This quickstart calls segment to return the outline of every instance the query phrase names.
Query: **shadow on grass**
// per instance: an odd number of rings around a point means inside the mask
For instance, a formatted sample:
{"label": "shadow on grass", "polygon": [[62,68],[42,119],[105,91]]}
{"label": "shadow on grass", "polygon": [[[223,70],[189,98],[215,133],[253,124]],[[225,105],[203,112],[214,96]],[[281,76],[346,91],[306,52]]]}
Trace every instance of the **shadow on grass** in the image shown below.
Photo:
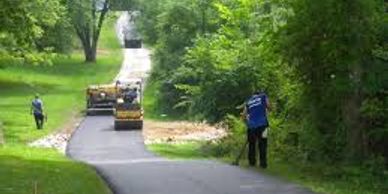
{"label": "shadow on grass", "polygon": [[32,96],[36,93],[48,93],[51,91],[55,91],[57,92],[60,85],[56,84],[48,83],[35,83],[37,82],[31,83],[27,83],[21,80],[16,81],[8,80],[1,80],[0,78],[0,87],[1,91],[0,96],[28,96],[28,95]]}
{"label": "shadow on grass", "polygon": [[25,106],[29,104],[25,103],[20,104],[22,103],[14,104],[4,104],[0,103],[0,107],[6,109],[24,109],[27,107]]}
{"label": "shadow on grass", "polygon": [[[97,72],[111,72],[116,69],[117,64],[121,64],[121,58],[119,57],[115,58],[110,56],[102,56],[98,58],[96,63],[89,63],[83,62],[82,55],[76,54],[72,57],[58,57],[52,60],[54,65],[48,66],[38,65],[40,66],[24,65],[20,66],[10,65],[4,65],[0,71],[11,72],[22,72],[29,75],[50,76],[59,78],[68,77],[72,77],[93,76]],[[19,79],[24,79],[21,75]],[[0,64],[2,64],[1,60]]]}

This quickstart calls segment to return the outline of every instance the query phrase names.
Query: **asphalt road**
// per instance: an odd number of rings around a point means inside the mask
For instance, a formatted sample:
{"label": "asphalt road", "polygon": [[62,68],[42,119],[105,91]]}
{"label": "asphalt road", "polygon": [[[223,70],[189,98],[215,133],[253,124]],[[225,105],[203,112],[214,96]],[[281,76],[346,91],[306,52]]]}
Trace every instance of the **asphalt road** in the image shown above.
{"label": "asphalt road", "polygon": [[111,187],[115,194],[239,194],[310,194],[311,192],[294,184],[288,183],[269,176],[245,169],[214,161],[200,160],[170,160],[159,157],[146,150],[143,140],[141,131],[113,131],[113,117],[109,116],[92,116],[85,119],[73,135],[69,143],[67,151],[68,155],[73,159],[82,161],[94,166]]}

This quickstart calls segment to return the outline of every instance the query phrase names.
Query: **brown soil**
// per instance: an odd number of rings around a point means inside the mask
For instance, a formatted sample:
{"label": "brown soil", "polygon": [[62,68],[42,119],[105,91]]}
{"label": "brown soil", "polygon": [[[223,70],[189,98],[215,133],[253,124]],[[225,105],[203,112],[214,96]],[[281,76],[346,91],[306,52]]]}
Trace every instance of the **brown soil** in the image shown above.
{"label": "brown soil", "polygon": [[170,122],[166,122],[154,121],[146,120],[144,124],[143,134],[146,144],[155,143],[175,143],[187,141],[210,141],[218,139],[224,137],[226,133],[225,129],[221,128],[222,127],[211,126],[205,123],[198,123],[179,121]]}

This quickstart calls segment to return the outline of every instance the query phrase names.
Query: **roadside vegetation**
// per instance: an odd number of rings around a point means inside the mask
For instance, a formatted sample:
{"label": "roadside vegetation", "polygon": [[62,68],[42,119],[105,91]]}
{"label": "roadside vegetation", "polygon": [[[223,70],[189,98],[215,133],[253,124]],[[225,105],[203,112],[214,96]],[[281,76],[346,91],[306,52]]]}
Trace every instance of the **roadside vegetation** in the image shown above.
{"label": "roadside vegetation", "polygon": [[[97,51],[98,59],[95,63],[86,62],[82,51],[82,47],[70,22],[65,1],[11,1],[5,0],[0,3],[1,14],[8,13],[10,5],[15,12],[0,17],[7,22],[2,23],[0,34],[0,133],[3,138],[0,142],[0,193],[9,194],[32,193],[54,193],[58,194],[79,193],[90,193],[103,194],[110,193],[109,189],[97,174],[94,169],[84,164],[70,160],[56,150],[28,147],[27,144],[37,139],[57,131],[73,117],[80,117],[85,106],[85,88],[90,84],[109,83],[119,70],[122,60],[122,52],[116,37],[114,26],[116,19],[113,13],[109,15],[101,31],[101,35]],[[32,116],[30,112],[30,103],[36,93],[40,94],[48,118],[43,130],[37,130]],[[23,21],[19,21],[22,17]]]}
{"label": "roadside vegetation", "polygon": [[202,142],[194,141],[192,142],[188,142],[179,144],[163,143],[155,143],[147,145],[147,148],[151,151],[165,157],[172,159],[204,159],[209,158],[212,156],[210,154],[201,149],[203,145],[202,146]]}
{"label": "roadside vegetation", "polygon": [[[382,171],[384,167],[382,164],[377,164],[373,161],[366,162],[361,165],[352,163],[334,163],[329,165],[325,162],[303,160],[297,161],[290,156],[283,156],[277,152],[273,151],[273,147],[269,147],[270,151],[268,158],[268,168],[264,170],[257,168],[250,168],[246,157],[247,149],[239,163],[241,167],[278,177],[304,186],[317,193],[334,194],[381,194],[385,193],[387,183],[386,172]],[[147,145],[149,150],[161,156],[172,159],[185,160],[202,159],[217,160],[232,165],[241,150],[245,140],[245,129],[241,121],[231,120],[233,127],[230,136],[226,137],[215,142],[197,141],[176,144],[166,143],[155,143]]]}
{"label": "roadside vegetation", "polygon": [[[269,96],[273,107],[270,117],[271,129],[269,146],[272,160],[272,165],[268,171],[292,179],[323,193],[386,193],[388,182],[388,143],[388,83],[386,70],[388,63],[387,50],[388,36],[388,25],[387,4],[379,0],[336,1],[326,0],[319,3],[307,0],[263,0],[198,0],[194,1],[188,0],[177,1],[171,0],[140,0],[139,7],[143,15],[136,20],[145,40],[153,49],[153,71],[151,75],[153,104],[152,110],[158,115],[164,114],[171,118],[180,118],[192,120],[205,120],[211,123],[224,122],[229,124],[230,136],[217,143],[205,146],[209,155],[227,159],[234,156],[244,141],[245,129],[238,117],[245,99],[257,89],[265,89]],[[178,147],[167,145],[150,145],[156,151],[170,156]],[[182,152],[197,153],[184,147]],[[198,151],[198,146],[191,146]],[[181,156],[186,154],[175,154]]]}
{"label": "roadside vegetation", "polygon": [[[351,164],[347,165],[343,164],[339,166],[331,166],[324,163],[314,162],[316,163],[290,161],[286,161],[280,156],[272,152],[269,155],[269,167],[264,170],[257,168],[253,169],[249,166],[246,158],[242,158],[239,163],[241,167],[278,177],[291,182],[297,183],[306,187],[317,193],[332,194],[384,194],[386,188],[387,182],[385,178],[378,175],[381,169],[378,166],[373,173],[371,169],[374,164],[360,166]],[[220,145],[211,145],[207,142],[190,142],[178,144],[164,143],[147,144],[149,150],[161,156],[172,159],[183,160],[190,160],[203,159],[218,160],[231,165],[235,160],[241,146],[233,150],[233,154],[220,156],[216,151],[220,149]]]}
{"label": "roadside vegetation", "polygon": [[85,164],[79,162],[75,162],[70,160],[61,154],[57,153],[57,151],[49,149],[27,148],[24,146],[7,146],[0,148],[0,182],[0,193],[5,194],[19,194],[23,193],[30,194],[47,194],[51,193],[60,194],[78,193],[87,194],[89,193],[102,194],[112,193],[110,191],[103,181],[99,177],[93,169]]}

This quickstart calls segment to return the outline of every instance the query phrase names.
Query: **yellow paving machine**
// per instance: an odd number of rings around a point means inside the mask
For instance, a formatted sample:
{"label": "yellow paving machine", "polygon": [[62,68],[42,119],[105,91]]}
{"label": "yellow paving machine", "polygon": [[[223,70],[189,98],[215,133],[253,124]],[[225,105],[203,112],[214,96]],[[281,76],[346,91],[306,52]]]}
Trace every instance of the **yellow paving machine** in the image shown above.
{"label": "yellow paving machine", "polygon": [[113,112],[113,109],[116,103],[118,97],[121,92],[121,89],[115,86],[117,85],[113,84],[105,84],[103,85],[92,85],[87,88],[86,93],[86,101],[87,115],[92,115],[97,113],[98,112],[104,111]]}
{"label": "yellow paving machine", "polygon": [[114,115],[115,119],[114,122],[114,126],[115,130],[136,129],[143,129],[143,116],[144,112],[142,106],[142,79],[132,79],[126,82],[127,87],[122,91],[121,96],[117,99],[115,107]]}
{"label": "yellow paving machine", "polygon": [[143,109],[142,109],[140,104],[138,104],[126,103],[122,98],[118,99],[118,103],[116,104],[115,115],[114,126],[115,130],[136,129],[142,129],[143,127]]}

